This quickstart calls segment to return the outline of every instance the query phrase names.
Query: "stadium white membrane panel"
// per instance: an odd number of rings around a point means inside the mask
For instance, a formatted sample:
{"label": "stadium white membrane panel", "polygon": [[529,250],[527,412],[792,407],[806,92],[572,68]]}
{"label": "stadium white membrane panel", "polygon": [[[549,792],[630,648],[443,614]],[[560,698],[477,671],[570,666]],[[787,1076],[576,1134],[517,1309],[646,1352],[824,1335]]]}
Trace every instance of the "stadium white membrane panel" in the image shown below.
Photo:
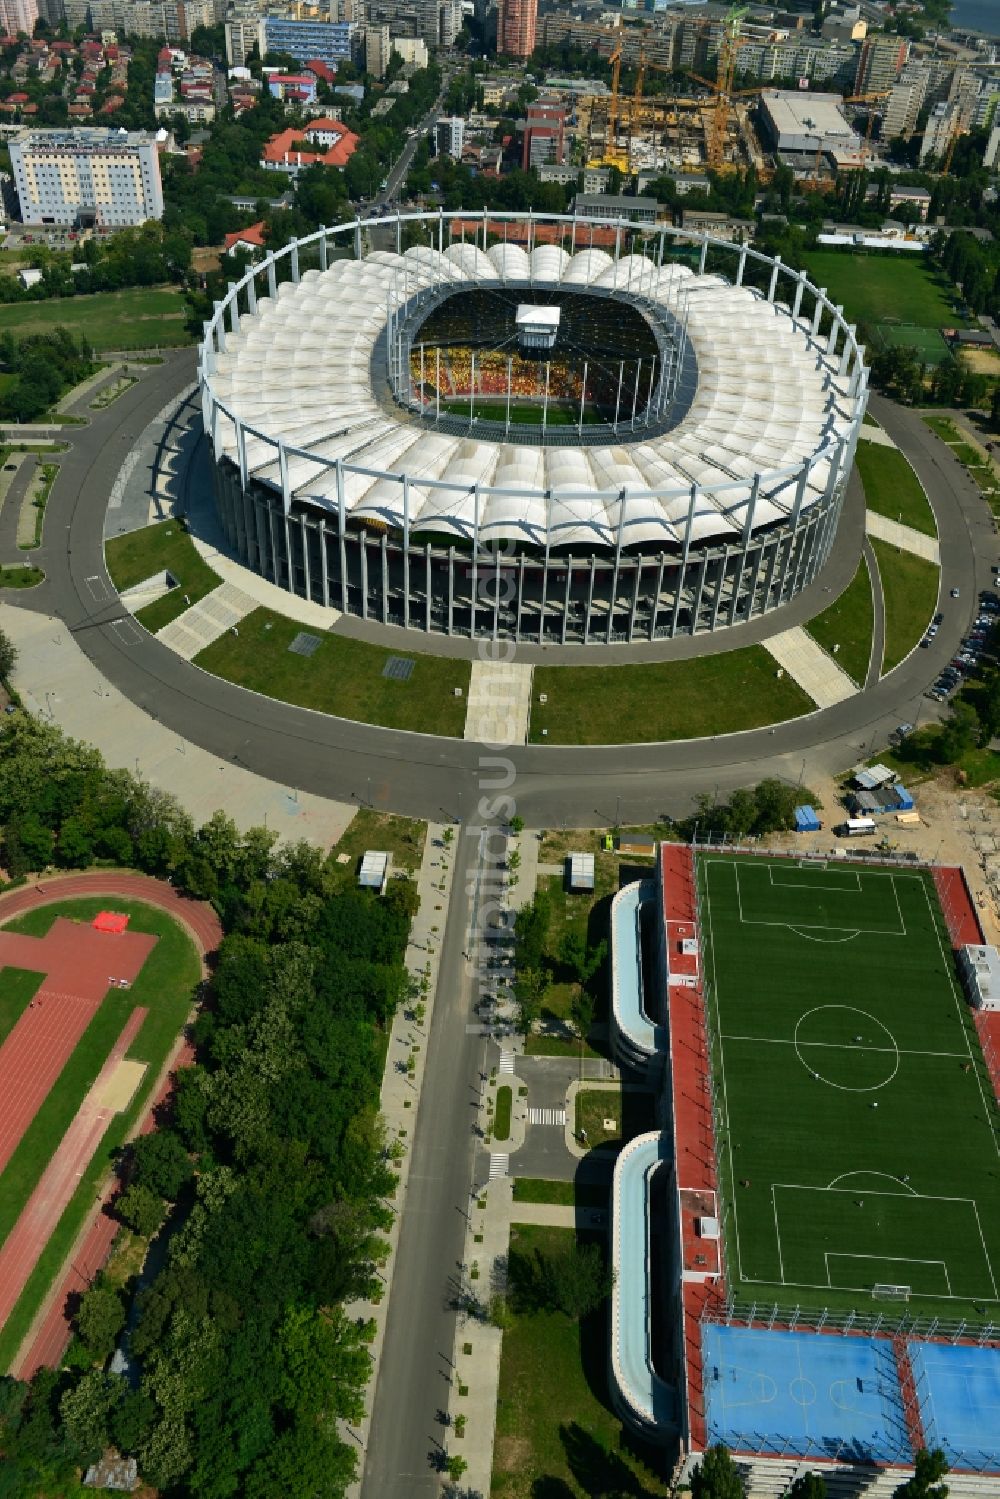
{"label": "stadium white membrane panel", "polygon": [[[755,475],[761,480],[750,528],[755,531],[793,513],[802,465],[812,459],[800,509],[821,500],[829,479],[828,445],[848,436],[858,410],[849,379],[805,323],[752,289],[633,253],[616,261],[601,250],[566,251],[548,244],[527,253],[519,246],[499,243],[486,252],[469,244],[454,244],[442,253],[425,247],[337,262],[325,271],[310,270],[241,316],[209,378],[215,398],[269,442],[246,432],[247,474],[281,488],[276,440],[326,460],[288,453],[289,484],[296,499],[328,512],[337,508],[336,458],[344,461],[344,500],[349,517],[396,527],[403,525],[403,474],[409,478],[410,527],[468,536],[474,523],[475,487],[480,487],[480,539],[603,545],[632,544],[682,542],[692,507],[690,543],[743,533]],[[642,296],[683,320],[697,360],[698,385],[691,407],[672,431],[610,446],[545,448],[446,434],[392,413],[372,389],[372,355],[389,313],[423,288],[525,279],[544,285],[599,288]],[[239,461],[235,424],[220,411],[215,434],[216,455]]]}

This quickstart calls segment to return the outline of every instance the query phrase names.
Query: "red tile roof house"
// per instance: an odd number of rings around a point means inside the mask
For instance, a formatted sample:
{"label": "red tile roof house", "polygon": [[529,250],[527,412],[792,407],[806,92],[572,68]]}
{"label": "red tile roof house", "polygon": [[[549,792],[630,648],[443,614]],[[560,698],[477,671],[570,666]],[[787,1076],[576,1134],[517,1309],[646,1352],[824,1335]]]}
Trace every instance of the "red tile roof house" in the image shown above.
{"label": "red tile roof house", "polygon": [[265,226],[264,220],[234,232],[226,234],[224,244],[224,253],[231,256],[240,250],[253,250],[265,248],[264,230]]}
{"label": "red tile roof house", "polygon": [[[316,164],[343,169],[359,144],[359,137],[338,121],[326,118],[311,121],[307,126],[290,128],[274,136],[265,144],[260,165],[264,169],[282,171],[292,176],[311,165]],[[308,146],[319,147],[319,150],[309,150]]]}

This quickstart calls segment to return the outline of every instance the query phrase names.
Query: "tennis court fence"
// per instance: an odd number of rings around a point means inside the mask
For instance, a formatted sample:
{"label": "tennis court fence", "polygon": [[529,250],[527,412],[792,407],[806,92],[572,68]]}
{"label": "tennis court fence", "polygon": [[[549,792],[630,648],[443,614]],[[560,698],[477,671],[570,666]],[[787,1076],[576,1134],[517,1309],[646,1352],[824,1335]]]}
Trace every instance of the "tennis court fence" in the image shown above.
{"label": "tennis court fence", "polygon": [[829,1334],[896,1337],[981,1346],[1000,1346],[1000,1323],[989,1322],[980,1325],[965,1319],[951,1319],[921,1315],[910,1310],[897,1310],[882,1306],[870,1311],[829,1311],[764,1301],[745,1301],[730,1296],[723,1301],[706,1304],[701,1314],[700,1322]]}

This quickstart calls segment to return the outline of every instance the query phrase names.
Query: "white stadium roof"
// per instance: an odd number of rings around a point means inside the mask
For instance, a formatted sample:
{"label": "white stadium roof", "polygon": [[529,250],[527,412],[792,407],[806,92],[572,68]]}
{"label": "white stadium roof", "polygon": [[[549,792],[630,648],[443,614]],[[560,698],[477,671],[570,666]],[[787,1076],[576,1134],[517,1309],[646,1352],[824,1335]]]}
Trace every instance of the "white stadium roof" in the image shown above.
{"label": "white stadium roof", "polygon": [[[798,468],[848,432],[856,412],[848,381],[805,323],[752,290],[671,262],[660,267],[640,254],[615,260],[595,248],[570,255],[549,244],[527,253],[513,244],[497,244],[485,253],[471,244],[454,244],[443,253],[425,247],[334,262],[327,271],[310,270],[242,316],[207,378],[216,401],[269,440],[246,433],[247,474],[281,489],[276,442],[301,451],[287,453],[289,485],[296,501],[327,511],[337,510],[337,475],[332,460],[343,460],[344,503],[349,517],[399,528],[403,523],[403,475],[409,478],[410,527],[471,538],[475,521],[475,486],[480,486],[480,539],[613,546],[621,528],[623,544],[674,544],[683,542],[693,486],[698,491],[689,541],[741,534],[755,474],[762,475],[752,529],[787,518],[795,506]],[[386,326],[388,305],[399,306],[422,287],[529,281],[536,287],[629,289],[683,317],[697,361],[697,390],[687,414],[672,430],[611,445],[539,447],[437,431],[377,398],[372,385],[372,349]],[[213,436],[216,456],[239,461],[236,425],[219,411]],[[829,459],[820,455],[812,465],[802,505],[819,500],[829,477]]]}

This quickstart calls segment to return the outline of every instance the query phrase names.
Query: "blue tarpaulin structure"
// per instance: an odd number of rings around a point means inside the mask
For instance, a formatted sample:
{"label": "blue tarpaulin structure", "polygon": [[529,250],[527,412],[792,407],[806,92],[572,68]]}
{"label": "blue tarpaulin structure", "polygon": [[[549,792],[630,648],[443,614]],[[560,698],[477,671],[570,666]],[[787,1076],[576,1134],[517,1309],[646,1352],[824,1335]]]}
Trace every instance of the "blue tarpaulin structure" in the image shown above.
{"label": "blue tarpaulin structure", "polygon": [[899,810],[913,810],[915,805],[913,796],[902,785],[898,784],[894,788],[897,805]]}
{"label": "blue tarpaulin structure", "polygon": [[797,832],[811,832],[818,831],[822,828],[816,812],[810,805],[801,805],[794,808],[794,815]]}

